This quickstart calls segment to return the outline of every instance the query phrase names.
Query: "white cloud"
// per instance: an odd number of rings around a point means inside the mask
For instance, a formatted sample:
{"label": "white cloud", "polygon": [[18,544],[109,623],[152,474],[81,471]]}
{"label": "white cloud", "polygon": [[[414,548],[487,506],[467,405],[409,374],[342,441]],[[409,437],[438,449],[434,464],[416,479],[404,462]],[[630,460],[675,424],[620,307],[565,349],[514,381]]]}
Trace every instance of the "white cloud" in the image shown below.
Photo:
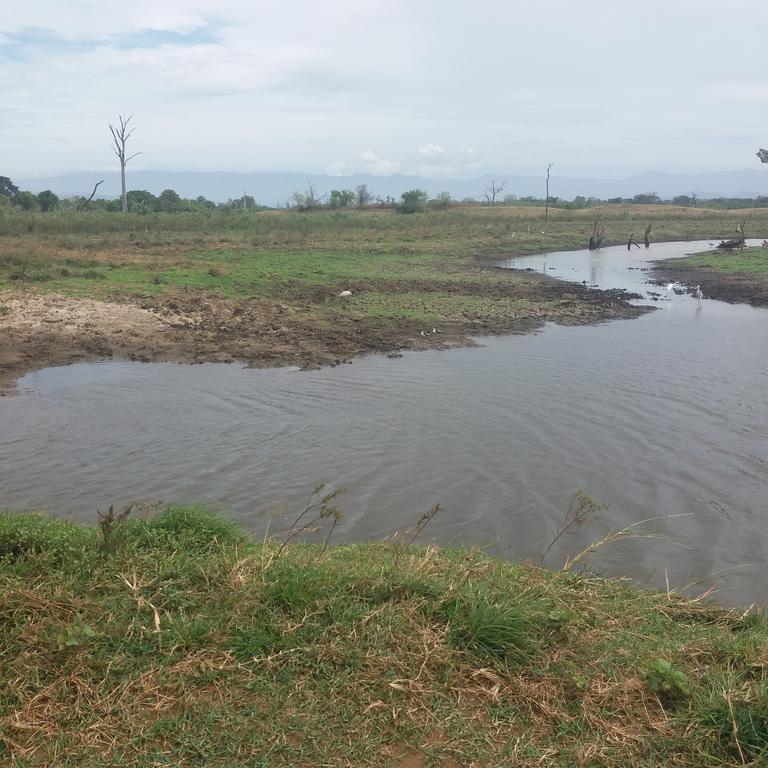
{"label": "white cloud", "polygon": [[434,160],[440,161],[445,155],[445,149],[439,145],[433,144],[427,144],[417,149],[417,153],[425,159],[425,161]]}
{"label": "white cloud", "polygon": [[[642,3],[617,3],[610,0],[553,0],[544,6],[488,0],[481,13],[453,0],[375,3],[352,0],[244,3],[240,0],[138,0],[110,7],[94,0],[41,0],[14,5],[13,13],[0,14],[0,145],[4,149],[2,174],[32,175],[112,165],[105,125],[121,111],[135,114],[137,162],[146,168],[317,171],[332,167],[381,173],[410,172],[439,177],[453,174],[537,172],[552,160],[564,175],[609,168],[623,173],[654,168],[672,171],[744,167],[752,162],[753,144],[768,142],[768,73],[762,65],[768,6],[763,0],[646,0]],[[739,17],[751,18],[725,57],[712,54],[723,46],[723,32]],[[594,18],[602,20],[599,44],[594,44]]]}
{"label": "white cloud", "polygon": [[360,154],[360,159],[362,162],[362,170],[379,175],[390,175],[400,171],[400,165],[398,162],[385,159],[377,155],[375,151],[369,148],[364,150]]}

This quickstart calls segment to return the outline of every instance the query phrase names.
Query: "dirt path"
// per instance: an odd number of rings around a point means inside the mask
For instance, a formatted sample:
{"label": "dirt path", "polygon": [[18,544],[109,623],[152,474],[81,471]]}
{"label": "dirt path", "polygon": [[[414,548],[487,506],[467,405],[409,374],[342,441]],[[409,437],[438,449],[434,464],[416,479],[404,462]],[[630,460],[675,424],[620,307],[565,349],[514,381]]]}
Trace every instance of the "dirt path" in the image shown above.
{"label": "dirt path", "polygon": [[470,336],[528,331],[550,320],[571,325],[639,315],[643,310],[630,306],[618,292],[581,291],[579,287],[544,280],[530,285],[530,294],[547,301],[537,309],[501,320],[470,318],[442,324],[435,335],[421,321],[398,321],[319,313],[317,307],[307,304],[288,305],[258,300],[236,301],[201,292],[183,291],[133,301],[111,302],[18,290],[0,292],[0,396],[13,391],[15,379],[29,371],[54,365],[111,358],[142,361],[195,362],[231,362],[237,360],[257,367],[296,365],[306,368],[343,363],[358,355],[375,352],[397,355],[402,350],[455,347],[473,343]]}

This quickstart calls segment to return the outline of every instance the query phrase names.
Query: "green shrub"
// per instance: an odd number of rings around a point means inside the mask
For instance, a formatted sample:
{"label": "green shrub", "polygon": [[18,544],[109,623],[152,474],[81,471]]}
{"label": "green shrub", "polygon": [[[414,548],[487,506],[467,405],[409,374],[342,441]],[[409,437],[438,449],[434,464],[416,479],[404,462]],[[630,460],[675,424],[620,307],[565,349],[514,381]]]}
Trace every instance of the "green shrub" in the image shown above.
{"label": "green shrub", "polygon": [[188,507],[174,506],[168,508],[145,523],[140,524],[143,530],[137,532],[143,543],[166,548],[179,548],[190,552],[203,553],[222,545],[233,545],[247,540],[247,534],[236,524],[218,517],[199,507]]}
{"label": "green shrub", "polygon": [[482,593],[462,596],[446,603],[439,611],[447,621],[449,626],[449,640],[455,647],[472,650],[482,656],[501,658],[511,658],[526,655],[531,648],[533,622],[528,614],[516,606],[502,604]]}
{"label": "green shrub", "polygon": [[668,660],[661,658],[648,659],[639,665],[638,672],[641,679],[659,698],[662,702],[668,705],[673,705],[689,698],[691,694],[690,683],[685,673],[675,668]]}
{"label": "green shrub", "polygon": [[94,553],[97,540],[96,530],[65,521],[29,514],[20,515],[0,514],[0,558],[7,558],[14,561],[30,555],[44,555],[57,564],[79,564],[90,554]]}

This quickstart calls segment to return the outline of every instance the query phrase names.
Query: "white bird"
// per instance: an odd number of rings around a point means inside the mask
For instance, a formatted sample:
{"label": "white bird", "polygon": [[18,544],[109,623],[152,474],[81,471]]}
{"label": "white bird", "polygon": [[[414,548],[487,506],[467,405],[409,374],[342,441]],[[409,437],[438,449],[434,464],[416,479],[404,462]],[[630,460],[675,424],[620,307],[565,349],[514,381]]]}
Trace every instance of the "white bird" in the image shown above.
{"label": "white bird", "polygon": [[442,333],[441,331],[433,327],[432,332],[432,334],[437,334]]}
{"label": "white bird", "polygon": [[348,290],[345,290],[338,294],[339,297],[348,297],[352,296],[352,292]]}
{"label": "white bird", "polygon": [[700,301],[703,299],[703,294],[700,288],[700,285],[696,285],[696,292],[695,294],[697,299]]}
{"label": "white bird", "polygon": [[669,283],[666,287],[666,294],[667,292],[666,298],[669,300],[673,299],[672,298],[673,290],[676,284],[677,283]]}

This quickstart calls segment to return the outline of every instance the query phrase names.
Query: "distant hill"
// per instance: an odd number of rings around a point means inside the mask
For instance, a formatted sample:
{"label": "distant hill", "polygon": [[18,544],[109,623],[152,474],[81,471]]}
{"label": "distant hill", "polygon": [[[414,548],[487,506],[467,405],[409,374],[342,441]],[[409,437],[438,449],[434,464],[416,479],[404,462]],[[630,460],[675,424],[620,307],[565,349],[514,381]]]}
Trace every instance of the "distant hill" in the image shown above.
{"label": "distant hill", "polygon": [[[128,171],[128,189],[145,189],[157,195],[164,189],[175,189],[182,197],[193,198],[201,195],[218,202],[241,197],[245,191],[260,204],[273,206],[285,204],[296,191],[306,191],[308,183],[312,183],[319,194],[327,194],[333,189],[352,188],[365,183],[375,196],[399,198],[402,192],[414,188],[424,189],[431,196],[446,190],[456,199],[471,197],[480,200],[491,176],[468,179],[449,179],[439,180],[400,174],[385,176],[358,174],[347,176],[269,172],[247,173],[211,172]],[[553,176],[550,188],[552,196],[569,199],[579,196],[607,199],[613,197],[630,197],[638,193],[654,192],[666,199],[679,195],[695,193],[702,198],[721,197],[752,197],[768,194],[768,169],[758,169],[683,175],[649,172],[621,179],[571,178]],[[50,189],[62,197],[79,194],[89,195],[95,181],[104,178],[104,183],[99,189],[99,197],[117,197],[120,193],[119,173],[82,172],[56,177],[14,180],[20,187],[35,192]],[[544,177],[504,175],[498,174],[495,179],[507,181],[503,194],[544,197]]]}

